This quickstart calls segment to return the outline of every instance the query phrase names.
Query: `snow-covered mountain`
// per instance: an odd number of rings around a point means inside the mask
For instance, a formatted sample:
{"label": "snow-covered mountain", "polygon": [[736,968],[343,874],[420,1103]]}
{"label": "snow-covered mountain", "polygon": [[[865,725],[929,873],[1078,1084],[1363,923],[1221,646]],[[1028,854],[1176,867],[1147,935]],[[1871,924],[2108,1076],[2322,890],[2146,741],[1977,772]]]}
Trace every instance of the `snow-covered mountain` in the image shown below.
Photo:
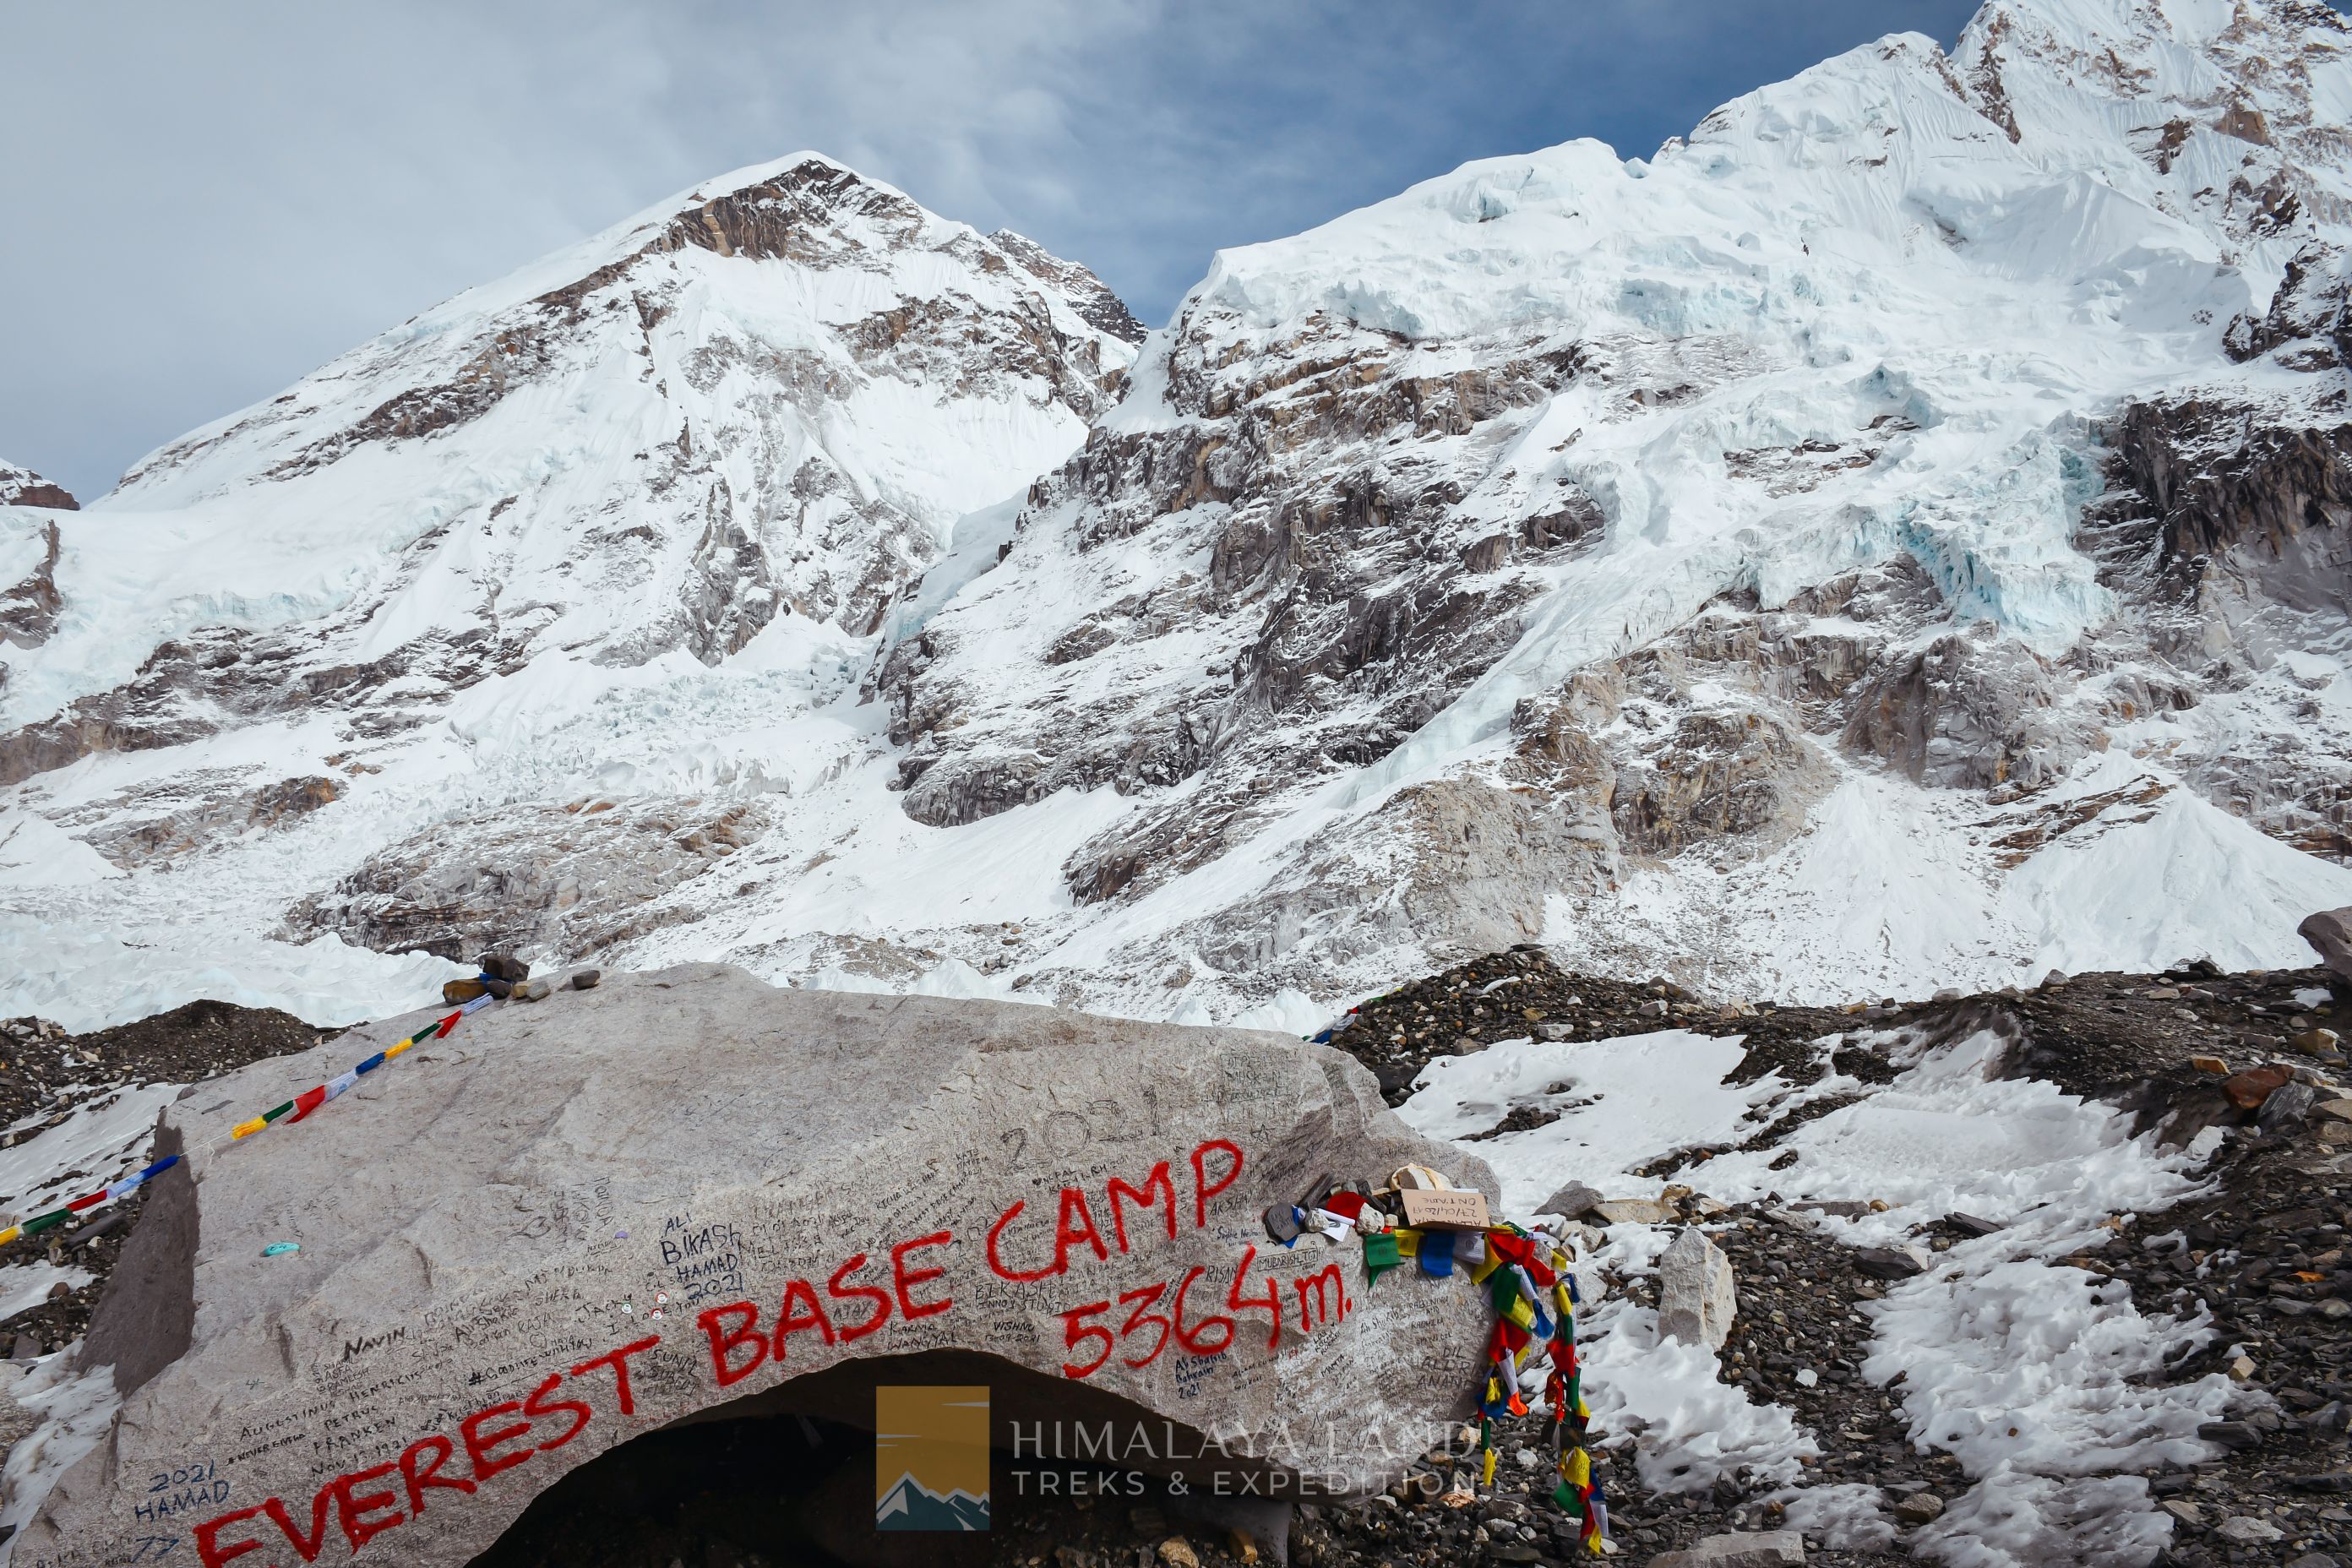
{"label": "snow-covered mountain", "polygon": [[1376,984],[1417,956],[1546,940],[1593,967],[1663,965],[1727,990],[1834,995],[2206,952],[2237,964],[2300,961],[2299,913],[2348,894],[2345,377],[2305,347],[2232,363],[2300,247],[2315,299],[2342,299],[2318,258],[2343,232],[2352,37],[2322,7],[2047,1],[1988,6],[1950,59],[1920,37],[1892,37],[1727,106],[1647,163],[1586,142],[1475,164],[1294,239],[1223,254],[1137,366],[1135,390],[1033,494],[1009,556],[894,652],[885,676],[910,816],[964,823],[1068,789],[1123,791],[1124,810],[1056,842],[1076,913],[1055,928],[1066,976],[1121,974],[1126,1004],[1207,984]]}
{"label": "snow-covered mountain", "polygon": [[[97,963],[148,1003],[192,987],[320,1005],[381,970],[408,994],[424,970],[339,952],[292,952],[265,938],[296,897],[328,887],[366,852],[478,800],[510,808],[567,767],[529,740],[534,723],[580,717],[605,692],[706,676],[771,716],[819,701],[856,668],[897,588],[937,556],[957,516],[1022,489],[1071,448],[1124,381],[1136,331],[1097,279],[1013,235],[1001,245],[827,159],[805,153],[720,178],[392,330],[268,401],[194,432],[142,461],[113,492],[79,515],[11,508],[0,523],[0,580],[62,600],[37,628],[11,627],[0,704],[0,779],[16,787],[0,831],[0,879],[18,885],[17,959],[42,1006]],[[585,740],[592,774],[616,749],[603,734]],[[149,886],[205,890],[191,906]],[[760,799],[759,769],[729,784]]]}
{"label": "snow-covered mountain", "polygon": [[[770,976],[1047,997],[1142,1014],[1293,1021],[1437,960],[1524,941],[1726,991],[1841,998],[2079,967],[2302,962],[2296,919],[2352,899],[2352,518],[2344,245],[2352,231],[2352,34],[2332,10],[2294,0],[1992,0],[1954,51],[1897,35],[1728,104],[1646,161],[1588,142],[1475,163],[1295,238],[1224,252],[1129,366],[1131,320],[1094,278],[1009,233],[987,240],[818,159],[735,176],[393,332],[269,403],[165,448],[64,531],[55,632],[5,657],[16,885],[24,1008],[114,1014],[185,993],[217,943],[235,945],[239,992],[366,1011],[431,970],[367,953],[505,941],[621,963],[728,956]],[[0,520],[30,574],[40,512]]]}

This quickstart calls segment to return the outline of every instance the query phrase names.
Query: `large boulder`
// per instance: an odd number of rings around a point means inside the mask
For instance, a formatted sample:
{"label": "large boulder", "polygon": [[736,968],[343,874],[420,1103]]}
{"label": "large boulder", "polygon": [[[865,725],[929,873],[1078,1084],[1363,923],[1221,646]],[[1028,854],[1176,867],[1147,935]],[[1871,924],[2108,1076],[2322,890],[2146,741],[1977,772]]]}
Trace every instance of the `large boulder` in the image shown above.
{"label": "large boulder", "polygon": [[2335,973],[2352,979],[2352,906],[2315,913],[2305,918],[2298,927],[2298,931],[2319,954],[2326,967]]}
{"label": "large boulder", "polygon": [[158,1181],[87,1342],[128,1395],[111,1429],[58,1483],[15,1547],[17,1568],[144,1562],[158,1537],[189,1536],[191,1568],[366,1556],[415,1568],[467,1563],[561,1475],[646,1430],[691,1418],[806,1409],[870,1426],[877,1384],[988,1384],[994,1440],[1040,1446],[1053,1423],[1129,1418],[1151,1447],[1119,1462],[1164,1471],[1206,1442],[1224,1445],[1204,1460],[1284,1484],[1356,1495],[1385,1486],[1430,1440],[1433,1423],[1466,1412],[1490,1321],[1484,1291],[1402,1270],[1369,1286],[1355,1242],[1273,1245],[1259,1215],[1327,1180],[1381,1179],[1409,1162],[1494,1194],[1480,1162],[1409,1132],[1352,1059],[1282,1036],[1102,1019],[1033,1006],[775,990],[732,968],[697,964],[489,1010],[370,1074],[308,1116],[232,1143],[229,1129],[405,1036],[428,1015],[397,1019],[193,1087],[165,1114],[162,1141],[193,1158]]}

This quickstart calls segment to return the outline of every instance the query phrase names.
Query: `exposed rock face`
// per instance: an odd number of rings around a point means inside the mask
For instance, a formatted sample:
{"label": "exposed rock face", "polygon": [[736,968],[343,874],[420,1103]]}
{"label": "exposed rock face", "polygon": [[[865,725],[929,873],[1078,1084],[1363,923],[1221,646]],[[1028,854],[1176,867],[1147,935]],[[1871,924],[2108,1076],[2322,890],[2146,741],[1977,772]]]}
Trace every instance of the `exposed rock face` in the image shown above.
{"label": "exposed rock face", "polygon": [[[1174,531],[1207,552],[1206,574],[1181,571],[1145,592],[1097,603],[1032,654],[1043,678],[1073,700],[1045,713],[1051,732],[1014,716],[974,727],[1003,679],[959,663],[953,625],[929,627],[895,651],[883,674],[909,816],[938,826],[968,822],[1067,787],[1145,790],[1213,773],[1206,791],[1179,813],[1155,813],[1067,868],[1072,888],[1089,899],[1120,879],[1118,863],[1147,855],[1158,869],[1180,870],[1198,858],[1167,852],[1199,816],[1244,814],[1252,779],[1377,761],[1436,713],[1512,641],[1531,582],[1521,563],[1594,541],[1600,517],[1590,499],[1559,488],[1515,538],[1458,510],[1476,479],[1475,456],[1575,373],[1579,345],[1528,346],[1497,371],[1432,377],[1424,367],[1459,346],[1422,348],[1332,324],[1234,361],[1231,313],[1196,309],[1180,318],[1168,367],[1171,407],[1215,428],[1096,429],[1083,450],[1031,489],[1029,531],[1054,530],[1050,570],[1087,572],[1085,557],[1130,535]],[[1334,474],[1354,447],[1390,439],[1404,444],[1376,468]],[[1139,677],[1169,689],[1138,712],[1133,691]]]}
{"label": "exposed rock face", "polygon": [[377,853],[328,892],[313,895],[290,911],[288,924],[296,931],[334,931],[349,942],[386,952],[425,951],[457,961],[491,949],[551,950],[585,957],[693,915],[656,901],[720,867],[765,826],[765,814],[754,803],[688,801],[574,801],[564,806],[506,807],[415,836]]}
{"label": "exposed rock face", "polygon": [[[184,1205],[192,1223],[160,1227],[143,1268],[194,1310],[138,1318],[146,1343],[112,1331],[127,1303],[109,1298],[90,1339],[144,1373],[104,1446],[69,1471],[15,1545],[19,1563],[50,1568],[118,1562],[152,1526],[133,1512],[155,1471],[205,1455],[206,1496],[172,1517],[224,1560],[245,1540],[283,1561],[287,1542],[339,1531],[351,1552],[424,1568],[467,1563],[562,1473],[635,1435],[701,1412],[819,1414],[870,1421],[874,1382],[992,1383],[993,1436],[1011,1420],[1129,1420],[1227,1439],[1248,1468],[1314,1472],[1358,1492],[1384,1485],[1466,1401],[1490,1320],[1483,1295],[1455,1281],[1364,1280],[1354,1249],[1266,1245],[1256,1215],[1326,1172],[1376,1176],[1414,1161],[1493,1191],[1483,1164],[1405,1131],[1353,1062],[1285,1037],[1116,1022],[1020,1006],[771,991],[738,971],[708,965],[611,978],[597,990],[482,1014],[312,1113],[230,1146],[229,1123],[407,1032],[423,1014],[209,1081],[166,1112],[166,1129],[203,1153],[151,1201]],[[1182,1340],[1091,1303],[1159,1286]],[[1386,1455],[1359,1436],[1375,1428],[1407,1435]]]}
{"label": "exposed rock face", "polygon": [[[2106,709],[2126,721],[2151,709],[2182,711],[2218,697],[2220,712],[2176,742],[2170,760],[2200,788],[2279,838],[2336,861],[2352,863],[2352,731],[2332,703],[2316,699],[2331,684],[2336,629],[2352,609],[2352,426],[2341,415],[2343,371],[2325,370],[2301,398],[2133,404],[2125,413],[2113,469],[2130,488],[2085,521],[2108,567],[2104,576],[2145,609],[2137,631],[2137,668],[2145,675],[2129,686],[2107,678]],[[2259,703],[2272,712],[2250,724],[2241,715]],[[2121,627],[2100,653],[2126,644]]]}
{"label": "exposed rock face", "polygon": [[1001,229],[989,236],[991,243],[1026,271],[1045,283],[1071,305],[1080,317],[1100,331],[1127,343],[1141,343],[1148,331],[1121,300],[1089,268],[1054,256],[1033,241],[1010,229]]}
{"label": "exposed rock face", "polygon": [[79,503],[70,493],[29,469],[0,460],[0,506],[37,507],[69,510],[78,510]]}
{"label": "exposed rock face", "polygon": [[2271,596],[2301,595],[2297,609],[2328,607],[2343,564],[2343,538],[2352,522],[2352,422],[2299,429],[2276,423],[2284,409],[2189,402],[2170,405],[2136,404],[2125,412],[2118,455],[2125,476],[2158,518],[2158,568],[2182,574],[2200,561],[2240,552],[2238,563],[2260,573],[2260,585]]}
{"label": "exposed rock face", "polygon": [[116,865],[129,868],[173,858],[226,837],[277,831],[340,798],[344,785],[327,775],[287,779],[269,785],[231,794],[201,796],[195,805],[144,820],[118,810],[91,814],[99,823],[85,839]]}
{"label": "exposed rock face", "polygon": [[34,539],[38,552],[23,576],[0,593],[0,637],[18,647],[37,647],[54,630],[62,601],[54,580],[60,552],[60,531],[53,520],[41,528]]}
{"label": "exposed rock face", "polygon": [[2224,338],[2231,357],[2241,362],[2269,354],[2292,369],[2314,371],[2352,364],[2352,310],[2347,310],[2347,259],[2343,248],[2319,240],[2306,244],[2287,264],[2285,277],[2263,317],[2244,313],[2233,320]]}
{"label": "exposed rock face", "polygon": [[1988,626],[1977,637],[1942,636],[1922,650],[1897,656],[1873,674],[1844,733],[1853,750],[1882,758],[1915,781],[1938,787],[1987,790],[2012,780],[2030,787],[2053,783],[2090,748],[2049,713],[2060,692],[2050,663],[2019,644],[1991,640]]}

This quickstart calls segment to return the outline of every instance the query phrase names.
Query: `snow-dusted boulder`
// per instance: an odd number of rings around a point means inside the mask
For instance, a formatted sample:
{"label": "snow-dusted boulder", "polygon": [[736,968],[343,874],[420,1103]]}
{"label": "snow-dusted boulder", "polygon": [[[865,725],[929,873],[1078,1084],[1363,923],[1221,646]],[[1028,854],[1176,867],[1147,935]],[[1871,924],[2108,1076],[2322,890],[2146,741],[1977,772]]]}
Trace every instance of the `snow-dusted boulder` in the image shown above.
{"label": "snow-dusted boulder", "polygon": [[1659,1260],[1659,1337],[1720,1350],[1728,1337],[1737,1305],[1733,1270],[1727,1257],[1700,1229],[1687,1228],[1667,1248]]}
{"label": "snow-dusted boulder", "polygon": [[164,1142],[194,1151],[193,1173],[162,1180],[89,1338],[128,1391],[114,1427],[61,1480],[15,1549],[19,1568],[135,1562],[147,1537],[191,1537],[190,1563],[288,1563],[326,1551],[416,1568],[467,1563],[563,1473],[640,1433],[719,1405],[787,1411],[810,1373],[847,1363],[884,1383],[991,1383],[994,1419],[1136,1416],[1359,1490],[1384,1484],[1394,1468],[1367,1428],[1398,1431],[1396,1467],[1424,1445],[1430,1424],[1465,1409],[1488,1323],[1480,1292],[1406,1275],[1368,1289],[1355,1247],[1272,1245],[1258,1215],[1323,1177],[1377,1176],[1415,1162],[1494,1192],[1479,1161],[1408,1132],[1349,1058],[1280,1036],[1116,1021],[1028,1006],[771,989],[736,969],[705,964],[612,978],[596,990],[481,1014],[308,1115],[231,1144],[229,1129],[410,1032],[420,1014],[194,1087],[165,1114]]}

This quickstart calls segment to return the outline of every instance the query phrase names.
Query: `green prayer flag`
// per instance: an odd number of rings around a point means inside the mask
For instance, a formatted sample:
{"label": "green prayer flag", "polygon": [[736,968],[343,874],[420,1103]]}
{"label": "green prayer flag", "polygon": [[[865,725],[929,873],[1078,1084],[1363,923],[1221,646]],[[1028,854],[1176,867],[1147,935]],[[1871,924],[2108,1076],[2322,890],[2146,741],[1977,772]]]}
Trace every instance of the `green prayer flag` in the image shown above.
{"label": "green prayer flag", "polygon": [[1580,1520],[1583,1516],[1583,1506],[1579,1493],[1563,1479],[1552,1494],[1554,1502],[1570,1518]]}
{"label": "green prayer flag", "polygon": [[56,1226],[72,1216],[74,1211],[62,1209],[37,1216],[24,1223],[21,1228],[21,1234],[29,1235]]}
{"label": "green prayer flag", "polygon": [[262,1114],[265,1122],[273,1121],[293,1110],[295,1101],[289,1100]]}
{"label": "green prayer flag", "polygon": [[1367,1233],[1364,1239],[1364,1258],[1368,1284],[1376,1280],[1382,1271],[1400,1266],[1401,1255],[1395,1237],[1388,1232]]}
{"label": "green prayer flag", "polygon": [[1514,1304],[1522,1298],[1516,1274],[1507,1267],[1496,1268],[1487,1280],[1491,1304],[1497,1316],[1507,1317]]}

